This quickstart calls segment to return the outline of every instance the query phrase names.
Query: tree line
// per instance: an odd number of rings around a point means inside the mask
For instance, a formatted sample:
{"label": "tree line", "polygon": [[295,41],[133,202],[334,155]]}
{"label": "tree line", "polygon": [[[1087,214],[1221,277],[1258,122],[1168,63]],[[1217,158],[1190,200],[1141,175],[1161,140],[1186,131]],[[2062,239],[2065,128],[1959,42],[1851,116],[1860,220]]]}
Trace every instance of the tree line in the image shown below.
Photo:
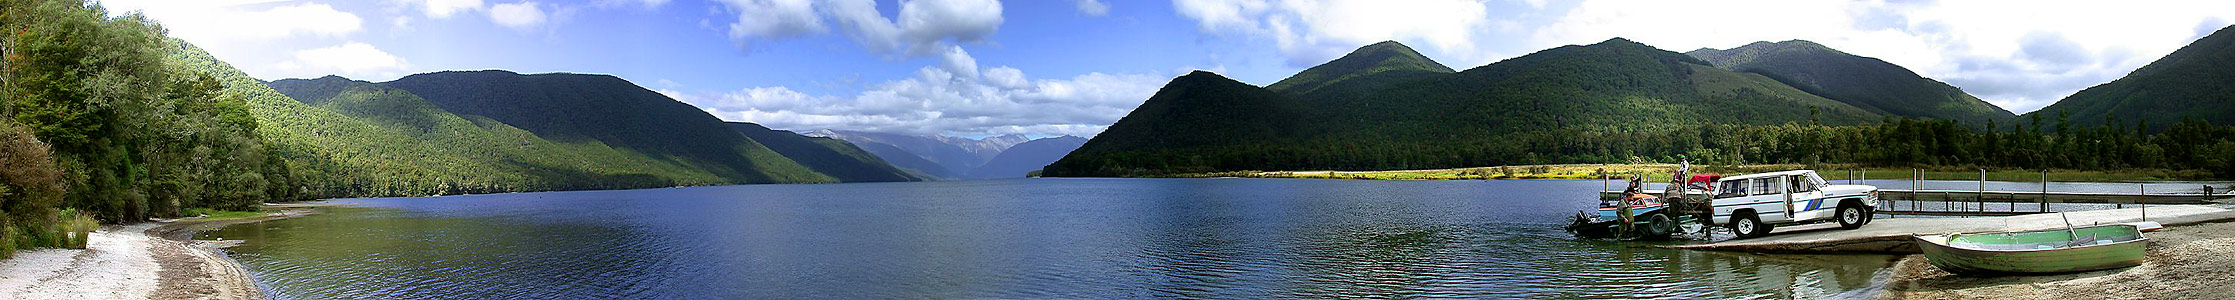
{"label": "tree line", "polygon": [[2113,118],[2093,127],[2078,126],[2061,116],[2048,120],[2036,116],[2006,123],[1972,124],[1954,121],[1889,118],[1876,123],[1852,125],[1826,125],[1816,122],[1767,125],[1704,124],[1697,125],[1601,126],[1538,130],[1437,140],[1332,139],[1289,143],[1241,142],[1231,146],[1123,150],[1073,154],[1050,168],[1051,176],[1149,176],[1253,170],[1374,170],[1423,169],[1541,164],[1674,162],[1681,155],[1701,164],[1852,164],[1881,167],[1962,167],[2093,170],[2157,169],[2205,171],[2214,178],[2235,177],[2235,126],[2216,126],[2201,120],[2186,120],[2153,132],[2146,122],[2127,123]]}
{"label": "tree line", "polygon": [[168,42],[163,28],[135,12],[111,17],[103,7],[82,0],[0,0],[0,98],[0,162],[6,165],[0,176],[0,229],[0,251],[59,244],[59,223],[88,216],[114,222],[180,215],[186,208],[249,209],[258,203],[299,198],[293,177],[278,157],[271,155],[269,143],[255,134],[257,124],[239,95],[227,93],[213,77],[164,62],[166,47],[178,47]]}

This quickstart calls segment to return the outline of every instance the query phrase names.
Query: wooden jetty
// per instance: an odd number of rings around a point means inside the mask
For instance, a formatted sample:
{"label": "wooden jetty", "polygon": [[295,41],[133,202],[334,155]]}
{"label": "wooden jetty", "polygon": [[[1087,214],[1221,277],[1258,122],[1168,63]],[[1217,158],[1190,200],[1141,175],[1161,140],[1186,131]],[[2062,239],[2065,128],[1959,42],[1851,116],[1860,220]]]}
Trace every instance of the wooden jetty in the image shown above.
{"label": "wooden jetty", "polygon": [[1664,248],[1740,252],[1818,254],[1831,253],[1868,253],[1911,254],[1920,252],[1910,236],[1965,232],[2016,231],[2063,228],[2067,221],[2080,225],[2111,224],[2144,221],[2158,222],[2168,227],[2208,222],[2235,220],[2235,211],[2214,206],[2194,205],[2168,205],[2150,208],[2151,214],[2145,217],[2139,208],[2096,210],[2069,212],[2064,216],[2046,214],[2000,217],[1960,218],[1918,218],[1880,219],[1858,229],[1849,230],[1841,229],[1835,224],[1819,224],[1780,228],[1768,237],[1699,244],[1660,246]]}
{"label": "wooden jetty", "polygon": [[[2145,208],[2149,205],[2193,205],[2227,203],[2235,203],[2235,187],[2216,189],[2207,184],[2202,191],[2163,193],[2150,193],[2146,184],[2136,183],[2136,190],[2132,193],[2072,192],[2049,191],[2046,171],[2042,175],[2039,190],[2027,191],[1987,190],[1986,171],[1982,169],[1977,181],[1979,189],[1881,189],[1877,214],[1892,215],[1946,216],[2009,216],[2051,212],[2050,204],[2110,204],[2122,209],[2129,205],[2136,205]],[[1916,179],[1923,177],[1923,170],[1913,170],[1909,186],[1923,186],[1926,180]],[[1601,200],[1621,198],[1621,190],[1604,190],[1600,195]],[[1863,181],[1858,172],[1851,171],[1847,180],[1834,180],[1853,184]],[[1688,193],[1686,197],[1705,198],[1706,194]],[[2032,204],[2030,209],[2021,209],[2021,204]],[[1658,193],[1661,189],[1648,189],[1649,192]]]}

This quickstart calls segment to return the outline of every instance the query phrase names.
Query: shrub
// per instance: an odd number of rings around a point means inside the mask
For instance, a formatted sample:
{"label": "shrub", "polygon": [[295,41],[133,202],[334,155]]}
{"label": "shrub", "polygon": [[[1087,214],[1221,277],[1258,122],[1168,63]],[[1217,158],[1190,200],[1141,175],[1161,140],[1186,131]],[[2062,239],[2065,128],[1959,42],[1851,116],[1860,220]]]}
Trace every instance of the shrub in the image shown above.
{"label": "shrub", "polygon": [[85,249],[91,232],[97,229],[99,224],[92,216],[73,209],[65,209],[59,214],[60,220],[56,227],[59,231],[56,236],[57,240],[56,245],[67,248],[76,249]]}

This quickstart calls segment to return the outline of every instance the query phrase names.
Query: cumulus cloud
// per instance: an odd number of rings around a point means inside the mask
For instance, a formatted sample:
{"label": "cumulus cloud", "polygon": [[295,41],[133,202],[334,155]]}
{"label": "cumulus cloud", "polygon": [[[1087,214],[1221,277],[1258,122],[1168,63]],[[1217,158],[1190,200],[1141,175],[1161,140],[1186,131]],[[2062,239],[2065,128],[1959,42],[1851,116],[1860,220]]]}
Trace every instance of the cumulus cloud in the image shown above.
{"label": "cumulus cloud", "polygon": [[388,53],[368,44],[357,42],[349,42],[335,46],[297,51],[291,55],[292,59],[277,64],[276,69],[285,76],[305,78],[333,74],[356,78],[392,77],[409,66],[404,59]]}
{"label": "cumulus cloud", "polygon": [[1308,66],[1326,62],[1360,46],[1385,40],[1401,40],[1415,46],[1430,46],[1445,53],[1475,53],[1482,33],[1492,29],[1486,3],[1469,0],[1174,0],[1174,8],[1180,15],[1196,21],[1200,31],[1219,35],[1271,40],[1290,66]]}
{"label": "cumulus cloud", "polygon": [[543,23],[547,20],[547,16],[539,4],[531,1],[524,1],[518,3],[498,4],[490,8],[490,17],[492,21],[500,25],[516,29],[530,29]]}
{"label": "cumulus cloud", "polygon": [[741,47],[748,47],[752,44],[766,40],[774,40],[824,32],[828,31],[816,11],[814,0],[721,0],[730,13],[738,15],[738,19],[726,27],[731,39]]}
{"label": "cumulus cloud", "polygon": [[1076,0],[1075,5],[1078,12],[1086,15],[1099,17],[1100,16],[1106,16],[1110,9],[1109,5],[1098,0]]}
{"label": "cumulus cloud", "polygon": [[921,134],[970,135],[1025,134],[1092,136],[1145,100],[1168,78],[1148,75],[1090,73],[1067,79],[1028,79],[1019,69],[1003,66],[970,71],[984,74],[979,78],[963,77],[943,65],[920,68],[913,77],[871,85],[868,89],[851,96],[814,96],[785,87],[757,87],[715,95],[670,94],[678,99],[697,106],[725,120],[758,123],[778,129],[807,130],[828,128]]}
{"label": "cumulus cloud", "polygon": [[875,2],[868,0],[722,0],[722,4],[739,18],[727,28],[731,39],[743,48],[755,43],[826,32],[825,20],[837,27],[847,37],[874,53],[905,56],[923,56],[943,53],[952,44],[979,42],[991,36],[1003,22],[1001,4],[993,0],[923,0],[902,2],[896,18],[887,18],[877,11]]}

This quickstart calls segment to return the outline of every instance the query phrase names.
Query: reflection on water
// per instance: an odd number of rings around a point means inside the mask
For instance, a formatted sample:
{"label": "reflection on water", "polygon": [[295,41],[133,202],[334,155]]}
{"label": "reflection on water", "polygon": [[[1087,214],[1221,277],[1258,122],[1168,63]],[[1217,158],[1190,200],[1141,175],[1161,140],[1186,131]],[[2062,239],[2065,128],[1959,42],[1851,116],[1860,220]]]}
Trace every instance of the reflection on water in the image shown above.
{"label": "reflection on water", "polygon": [[1821,298],[1867,288],[1891,256],[1763,256],[1664,250],[1654,244],[1574,240],[1558,229],[1572,212],[1595,204],[1596,181],[1442,181],[1418,182],[1261,179],[1043,179],[1035,180],[815,185],[776,185],[348,200],[360,206],[328,208],[325,215],[228,227],[203,236],[247,241],[231,250],[279,298],[966,298],[1131,298],[1154,297],[1278,298],[1356,296],[1379,297],[1533,297]]}

